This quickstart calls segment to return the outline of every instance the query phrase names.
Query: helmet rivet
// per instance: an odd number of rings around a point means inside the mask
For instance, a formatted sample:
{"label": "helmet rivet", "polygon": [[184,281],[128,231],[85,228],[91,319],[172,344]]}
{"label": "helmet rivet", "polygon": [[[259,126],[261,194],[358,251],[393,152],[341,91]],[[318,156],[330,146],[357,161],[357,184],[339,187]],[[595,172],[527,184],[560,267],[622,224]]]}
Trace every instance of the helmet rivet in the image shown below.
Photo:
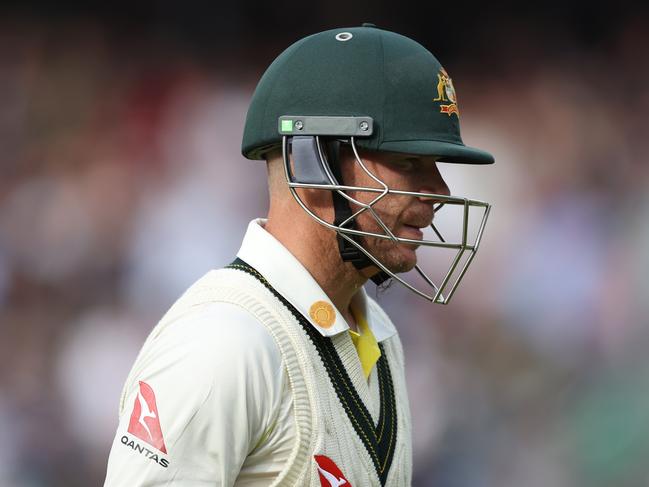
{"label": "helmet rivet", "polygon": [[295,122],[295,129],[300,130],[302,130],[304,125],[302,121],[299,120]]}
{"label": "helmet rivet", "polygon": [[368,122],[364,121],[362,121],[361,123],[360,121],[359,128],[363,131],[367,131],[369,128],[369,126]]}

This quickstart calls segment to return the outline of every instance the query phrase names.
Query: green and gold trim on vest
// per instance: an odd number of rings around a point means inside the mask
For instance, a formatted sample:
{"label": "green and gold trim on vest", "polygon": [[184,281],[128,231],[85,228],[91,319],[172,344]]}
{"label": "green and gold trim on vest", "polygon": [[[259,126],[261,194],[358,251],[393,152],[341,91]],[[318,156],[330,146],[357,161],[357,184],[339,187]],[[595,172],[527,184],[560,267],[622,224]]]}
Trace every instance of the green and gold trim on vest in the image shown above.
{"label": "green and gold trim on vest", "polygon": [[376,364],[380,394],[380,411],[378,423],[375,427],[371,415],[361,400],[330,338],[320,334],[300,312],[280,294],[272,286],[259,272],[238,257],[225,268],[237,269],[247,273],[259,280],[295,317],[317,350],[338,398],[345,411],[348,418],[370,456],[382,485],[385,485],[393,458],[397,437],[397,413],[393,382],[386,354],[383,345],[379,343],[381,355]]}

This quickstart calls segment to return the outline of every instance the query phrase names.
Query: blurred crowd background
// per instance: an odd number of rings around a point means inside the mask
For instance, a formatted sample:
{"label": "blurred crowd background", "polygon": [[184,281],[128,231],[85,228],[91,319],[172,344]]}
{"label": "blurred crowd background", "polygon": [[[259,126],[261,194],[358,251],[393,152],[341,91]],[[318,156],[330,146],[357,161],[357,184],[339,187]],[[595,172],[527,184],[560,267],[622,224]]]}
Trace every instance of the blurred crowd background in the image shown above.
{"label": "blurred crowd background", "polygon": [[450,306],[432,305],[396,285],[384,290],[369,289],[395,320],[404,342],[414,423],[415,487],[629,487],[649,485],[649,127],[649,10],[632,3],[492,3],[329,2],[302,4],[281,0],[265,3],[144,2],[97,7],[81,4],[11,3],[0,6],[0,486],[101,486],[117,419],[119,393],[128,371],[149,330],[185,288],[209,269],[222,267],[234,257],[249,220],[266,214],[265,166],[240,156],[240,138],[248,102],[260,75],[279,52],[305,34],[369,21],[417,39],[439,58],[453,78],[458,94],[464,142],[493,152],[498,164],[487,167],[445,165],[441,168],[453,194],[490,201],[493,209],[478,256]]}

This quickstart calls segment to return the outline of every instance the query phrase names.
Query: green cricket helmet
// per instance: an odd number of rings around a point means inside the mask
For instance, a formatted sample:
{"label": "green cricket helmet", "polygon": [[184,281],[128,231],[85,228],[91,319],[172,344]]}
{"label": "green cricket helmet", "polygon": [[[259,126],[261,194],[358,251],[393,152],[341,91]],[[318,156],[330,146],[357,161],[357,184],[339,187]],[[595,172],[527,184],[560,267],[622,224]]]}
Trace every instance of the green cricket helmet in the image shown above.
{"label": "green cricket helmet", "polygon": [[[380,270],[371,278],[377,285],[392,277],[420,296],[437,303],[447,305],[476,253],[490,209],[489,203],[452,196],[406,191],[388,187],[367,169],[357,148],[437,157],[439,161],[474,164],[491,164],[495,159],[486,152],[465,146],[460,135],[457,97],[450,77],[434,56],[418,43],[404,36],[363,23],[363,27],[330,30],[309,36],[293,44],[272,63],[259,82],[249,107],[243,136],[242,154],[249,159],[264,159],[269,151],[281,147],[288,186],[298,205],[319,223],[336,232],[341,258],[361,270],[372,265]],[[395,236],[375,210],[374,205],[392,193],[433,200],[435,213],[443,207],[461,207],[460,230],[455,241],[448,241],[431,221],[430,226],[437,238],[416,240]],[[386,239],[403,244],[449,249],[456,254],[441,282],[432,280],[417,264],[415,269],[423,281],[424,290],[412,284],[389,269],[367,249],[363,237]],[[383,188],[346,186],[339,171],[340,142],[351,145],[356,163]],[[333,222],[325,221],[308,207],[297,192],[297,187],[331,191],[335,216]],[[356,218],[366,211],[377,221],[383,233],[369,232],[358,228]],[[470,211],[477,207],[483,212],[474,237],[468,235]],[[372,202],[364,203],[350,195],[358,191],[373,193]]]}
{"label": "green cricket helmet", "polygon": [[402,35],[363,24],[362,27],[335,29],[315,34],[299,40],[279,55],[266,71],[258,84],[249,107],[242,142],[242,153],[248,159],[263,159],[266,152],[281,145],[281,136],[278,130],[278,117],[295,115],[337,117],[345,116],[372,117],[374,130],[371,136],[357,139],[357,146],[368,149],[424,155],[440,156],[440,161],[475,164],[489,164],[494,162],[494,157],[485,151],[465,146],[460,135],[460,111],[452,80],[436,58],[422,45]]}

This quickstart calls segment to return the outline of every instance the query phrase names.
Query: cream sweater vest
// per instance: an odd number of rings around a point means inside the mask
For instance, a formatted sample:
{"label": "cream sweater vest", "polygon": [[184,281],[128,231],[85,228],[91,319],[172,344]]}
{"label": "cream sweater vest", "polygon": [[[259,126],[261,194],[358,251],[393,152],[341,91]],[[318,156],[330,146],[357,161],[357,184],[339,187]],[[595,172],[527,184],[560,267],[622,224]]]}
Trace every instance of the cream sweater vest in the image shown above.
{"label": "cream sweater vest", "polygon": [[[381,384],[381,412],[378,427],[368,413],[369,398],[356,350],[348,333],[341,333],[331,338],[323,337],[314,328],[312,336],[301,323],[293,307],[280,297],[254,269],[237,266],[210,272],[191,287],[172,307],[159,323],[159,330],[190,312],[194,307],[213,302],[223,302],[238,305],[250,313],[265,326],[276,342],[286,368],[293,396],[296,440],[288,462],[272,486],[322,486],[314,456],[323,455],[332,459],[352,486],[409,486],[411,482],[412,461],[411,440],[411,421],[404,374],[403,351],[397,334],[381,343],[382,355],[376,367],[382,366],[384,380]],[[334,370],[344,368],[349,381],[332,381],[325,362]],[[376,303],[368,297],[368,304],[375,312],[384,313]],[[388,383],[393,387],[393,408],[389,407]],[[313,336],[318,343],[330,342],[329,349],[316,346]],[[395,410],[393,415],[383,414],[390,409]],[[368,421],[376,431],[367,430]],[[323,360],[323,354],[329,358],[334,360]],[[377,437],[382,448],[377,448]]]}

